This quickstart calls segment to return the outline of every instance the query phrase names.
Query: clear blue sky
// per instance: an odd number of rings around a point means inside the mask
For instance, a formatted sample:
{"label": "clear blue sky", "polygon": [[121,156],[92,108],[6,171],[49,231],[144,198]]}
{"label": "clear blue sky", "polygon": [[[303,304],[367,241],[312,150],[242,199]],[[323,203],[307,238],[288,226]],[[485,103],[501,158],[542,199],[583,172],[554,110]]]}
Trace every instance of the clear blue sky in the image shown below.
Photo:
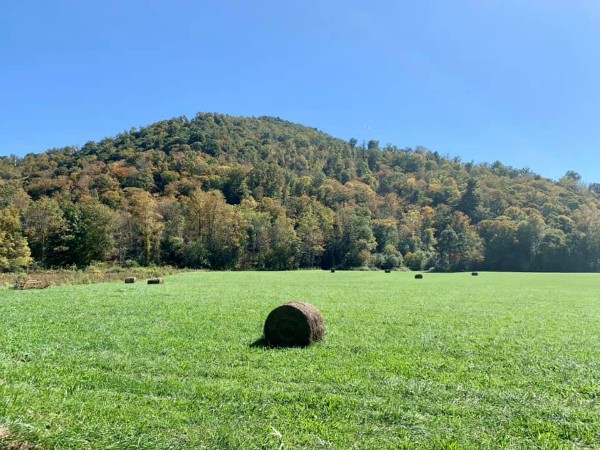
{"label": "clear blue sky", "polygon": [[516,167],[527,167],[545,176],[558,179],[567,169],[579,172],[587,182],[600,182],[600,3],[596,0],[367,0],[252,0],[179,0],[19,1],[3,2],[0,25],[0,155],[40,152],[52,147],[79,145],[166,118],[203,111],[249,116],[270,115],[312,126],[341,138],[373,139],[403,147],[421,145],[464,161],[500,161]]}

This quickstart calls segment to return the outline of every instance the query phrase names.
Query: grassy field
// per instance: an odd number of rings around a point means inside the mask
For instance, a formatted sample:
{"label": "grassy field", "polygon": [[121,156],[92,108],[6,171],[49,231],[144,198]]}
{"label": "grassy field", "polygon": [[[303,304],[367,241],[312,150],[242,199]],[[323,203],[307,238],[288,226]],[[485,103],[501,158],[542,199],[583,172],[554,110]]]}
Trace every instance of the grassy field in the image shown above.
{"label": "grassy field", "polygon": [[[40,291],[0,291],[0,448],[34,448],[165,449],[396,448],[600,448],[600,274],[577,274],[426,274],[422,281],[408,273],[307,271],[303,272],[188,273],[167,277],[163,286],[112,284],[56,287]],[[289,300],[308,301],[322,310],[327,330],[325,342],[306,349],[267,349],[257,345],[268,311]]]}

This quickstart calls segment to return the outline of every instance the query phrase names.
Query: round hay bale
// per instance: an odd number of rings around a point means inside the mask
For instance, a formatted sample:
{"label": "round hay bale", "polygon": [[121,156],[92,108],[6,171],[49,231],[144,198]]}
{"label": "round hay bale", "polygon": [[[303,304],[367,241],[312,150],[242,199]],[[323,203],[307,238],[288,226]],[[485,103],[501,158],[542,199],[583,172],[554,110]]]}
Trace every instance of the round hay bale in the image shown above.
{"label": "round hay bale", "polygon": [[136,277],[126,277],[125,279],[125,283],[129,284],[132,283],[136,283],[137,279]]}
{"label": "round hay bale", "polygon": [[423,275],[421,274],[416,274],[415,277],[415,279],[423,279]]}
{"label": "round hay bale", "polygon": [[478,276],[479,275],[478,272],[472,272],[471,275],[474,276]]}
{"label": "round hay bale", "polygon": [[264,326],[264,331],[265,339],[269,345],[273,346],[288,347],[304,347],[323,339],[325,331],[323,318],[319,310],[315,307],[309,304],[300,302],[291,302],[280,306],[271,311],[266,320]]}
{"label": "round hay bale", "polygon": [[148,279],[147,285],[148,284],[164,284],[164,282],[162,278],[151,278],[153,279]]}

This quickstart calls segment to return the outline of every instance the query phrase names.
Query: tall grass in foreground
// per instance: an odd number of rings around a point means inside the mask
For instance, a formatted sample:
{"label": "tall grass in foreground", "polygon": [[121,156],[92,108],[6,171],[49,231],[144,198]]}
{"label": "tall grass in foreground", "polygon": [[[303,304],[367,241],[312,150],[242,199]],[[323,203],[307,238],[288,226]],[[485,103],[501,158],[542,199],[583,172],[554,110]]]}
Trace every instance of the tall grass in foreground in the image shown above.
{"label": "tall grass in foreground", "polygon": [[[600,448],[600,275],[584,274],[428,274],[420,281],[409,273],[307,271],[303,272],[272,272],[188,273],[167,277],[161,286],[113,284],[56,287],[41,291],[0,291],[0,448],[9,443],[34,443],[38,448],[157,449],[298,448],[474,448]],[[323,312],[327,334],[323,343],[304,349],[266,349],[257,344],[267,314],[276,306],[291,300],[309,301]]]}

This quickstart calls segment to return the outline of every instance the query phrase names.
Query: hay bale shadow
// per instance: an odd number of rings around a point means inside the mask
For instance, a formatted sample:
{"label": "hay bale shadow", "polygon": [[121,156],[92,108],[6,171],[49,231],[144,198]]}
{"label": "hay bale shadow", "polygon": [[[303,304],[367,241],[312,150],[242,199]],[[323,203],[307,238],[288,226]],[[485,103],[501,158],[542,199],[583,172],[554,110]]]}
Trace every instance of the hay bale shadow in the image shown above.
{"label": "hay bale shadow", "polygon": [[249,345],[250,348],[272,348],[268,343],[264,337],[264,336],[256,340]]}
{"label": "hay bale shadow", "polygon": [[249,344],[249,348],[255,348],[271,350],[284,350],[292,348],[306,348],[310,345],[279,345],[271,344],[266,340],[264,336]]}

